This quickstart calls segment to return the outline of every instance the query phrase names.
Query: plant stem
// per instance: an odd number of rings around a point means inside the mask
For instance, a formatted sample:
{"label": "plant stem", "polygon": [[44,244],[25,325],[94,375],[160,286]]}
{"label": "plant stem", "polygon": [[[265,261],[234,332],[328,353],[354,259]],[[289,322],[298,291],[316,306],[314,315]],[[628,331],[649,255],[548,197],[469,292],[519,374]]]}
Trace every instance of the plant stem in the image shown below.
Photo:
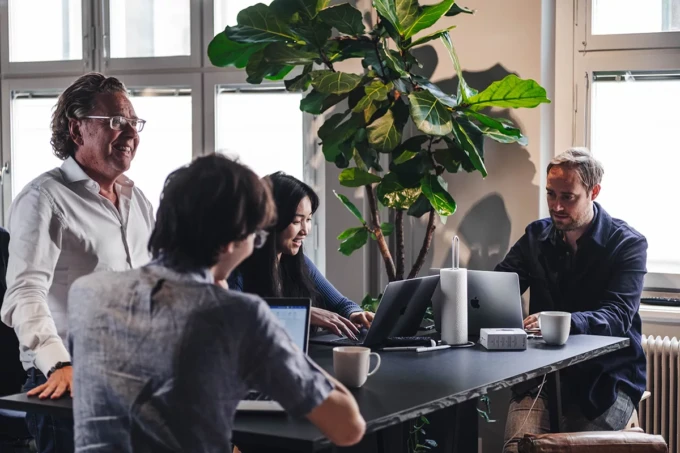
{"label": "plant stem", "polygon": [[418,256],[408,276],[408,280],[409,279],[415,278],[418,274],[423,264],[432,242],[433,234],[436,227],[434,223],[435,215],[435,211],[432,207],[429,213],[429,217],[425,237]]}
{"label": "plant stem", "polygon": [[391,282],[396,280],[396,272],[394,263],[385,238],[380,227],[380,218],[378,209],[376,196],[374,192],[373,188],[370,184],[365,186],[374,231],[379,249],[384,261],[385,266],[389,281]]}
{"label": "plant stem", "polygon": [[332,72],[336,72],[334,68],[333,64],[329,59],[323,50],[321,50],[320,53],[322,60],[326,65]]}
{"label": "plant stem", "polygon": [[405,255],[404,250],[405,246],[404,239],[404,228],[403,224],[404,216],[404,210],[397,210],[395,217],[396,248],[396,280],[403,280],[405,268]]}

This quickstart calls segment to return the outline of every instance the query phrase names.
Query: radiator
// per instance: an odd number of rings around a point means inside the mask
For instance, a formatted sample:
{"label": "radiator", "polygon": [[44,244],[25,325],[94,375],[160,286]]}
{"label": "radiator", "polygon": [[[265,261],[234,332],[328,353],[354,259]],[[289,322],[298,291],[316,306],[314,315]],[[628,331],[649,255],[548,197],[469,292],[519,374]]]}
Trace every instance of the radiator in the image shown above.
{"label": "radiator", "polygon": [[644,431],[651,434],[659,434],[663,436],[669,447],[669,453],[680,453],[680,387],[679,383],[680,375],[680,342],[675,336],[671,339],[659,337],[642,335],[642,341],[643,349],[646,355],[647,365],[647,389],[652,395],[644,401],[640,403],[639,423]]}

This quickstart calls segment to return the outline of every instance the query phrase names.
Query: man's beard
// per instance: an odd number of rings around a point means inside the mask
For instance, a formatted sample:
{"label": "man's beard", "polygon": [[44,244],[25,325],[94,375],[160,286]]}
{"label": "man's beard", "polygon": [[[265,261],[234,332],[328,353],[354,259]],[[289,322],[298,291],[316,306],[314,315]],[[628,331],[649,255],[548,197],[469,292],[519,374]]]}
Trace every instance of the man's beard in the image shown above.
{"label": "man's beard", "polygon": [[[555,216],[551,213],[551,218],[556,229],[563,232],[572,231],[581,228],[588,223],[587,217],[589,217],[584,213],[577,218],[571,217],[571,216],[567,219],[560,219],[556,220]],[[567,221],[565,224],[565,220]]]}

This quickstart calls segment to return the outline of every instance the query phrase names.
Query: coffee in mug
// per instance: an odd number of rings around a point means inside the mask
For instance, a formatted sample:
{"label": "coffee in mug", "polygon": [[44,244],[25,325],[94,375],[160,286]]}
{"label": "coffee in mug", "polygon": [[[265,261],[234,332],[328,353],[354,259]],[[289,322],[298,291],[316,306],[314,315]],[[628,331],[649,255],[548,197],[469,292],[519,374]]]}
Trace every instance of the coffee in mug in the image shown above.
{"label": "coffee in mug", "polygon": [[[335,377],[345,386],[357,388],[362,386],[366,381],[368,377],[374,374],[379,368],[381,363],[381,359],[379,354],[372,352],[369,348],[352,346],[343,346],[333,348],[333,360]],[[370,360],[370,356],[375,356],[377,360],[375,368],[369,372]]]}

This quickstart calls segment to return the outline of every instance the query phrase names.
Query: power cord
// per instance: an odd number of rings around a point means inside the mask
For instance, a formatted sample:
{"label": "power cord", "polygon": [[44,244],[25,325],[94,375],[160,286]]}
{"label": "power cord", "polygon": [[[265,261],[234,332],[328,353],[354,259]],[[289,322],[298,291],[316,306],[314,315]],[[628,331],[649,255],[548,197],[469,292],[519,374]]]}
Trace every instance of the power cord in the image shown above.
{"label": "power cord", "polygon": [[529,410],[525,419],[520,427],[503,445],[501,453],[504,453],[506,446],[518,435],[522,432],[523,428],[527,421],[534,407],[540,396],[547,377],[547,373],[543,378],[542,382],[539,387],[538,392]]}

